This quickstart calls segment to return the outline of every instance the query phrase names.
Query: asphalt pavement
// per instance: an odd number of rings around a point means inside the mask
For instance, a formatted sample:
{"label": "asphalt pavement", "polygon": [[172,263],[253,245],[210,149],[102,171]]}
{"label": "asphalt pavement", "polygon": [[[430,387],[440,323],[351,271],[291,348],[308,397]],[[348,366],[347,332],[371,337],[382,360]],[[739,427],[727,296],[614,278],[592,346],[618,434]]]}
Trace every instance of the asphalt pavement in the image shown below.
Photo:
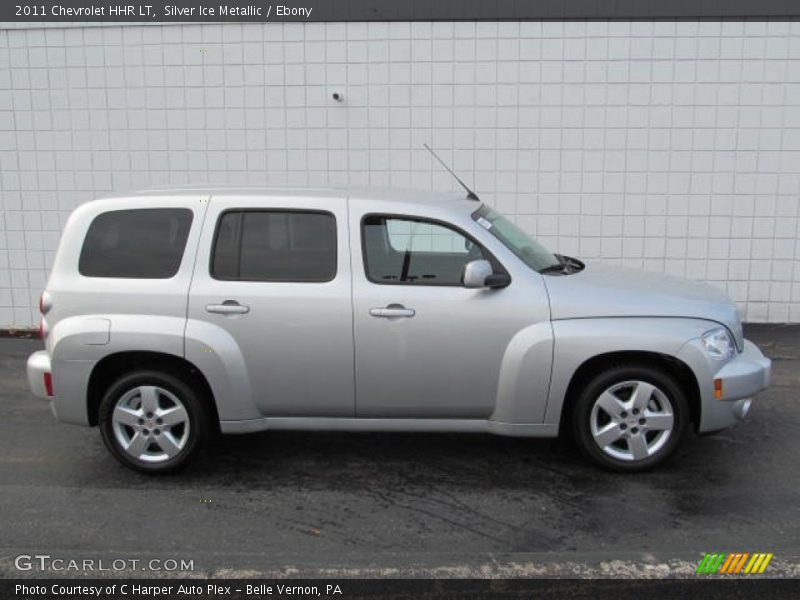
{"label": "asphalt pavement", "polygon": [[[457,434],[375,434],[279,432],[223,437],[200,464],[174,476],[152,478],[124,469],[106,452],[97,430],[57,423],[45,403],[29,395],[24,370],[26,356],[42,344],[37,341],[0,338],[0,577],[76,575],[100,576],[142,571],[141,576],[522,576],[691,576],[705,552],[774,552],[767,575],[799,577],[800,569],[800,326],[749,326],[746,334],[773,359],[773,386],[756,400],[749,420],[725,432],[707,436],[690,435],[673,461],[653,472],[633,475],[612,474],[589,465],[572,449],[554,441]],[[94,568],[132,560],[120,571],[69,570],[70,562],[59,563],[67,571],[18,570],[14,563],[20,554],[68,560],[94,560]],[[190,567],[172,572],[151,570],[150,559],[191,561]]]}

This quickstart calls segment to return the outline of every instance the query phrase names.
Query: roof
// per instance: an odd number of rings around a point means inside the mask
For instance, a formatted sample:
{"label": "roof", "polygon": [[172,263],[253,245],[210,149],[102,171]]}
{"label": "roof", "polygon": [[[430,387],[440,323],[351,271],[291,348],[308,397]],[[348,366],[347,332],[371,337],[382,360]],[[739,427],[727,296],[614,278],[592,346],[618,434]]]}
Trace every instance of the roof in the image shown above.
{"label": "roof", "polygon": [[263,196],[300,197],[312,196],[317,197],[347,197],[379,201],[423,203],[438,202],[468,201],[463,192],[442,192],[389,188],[303,187],[231,186],[209,185],[190,186],[167,186],[150,189],[110,195],[105,198],[124,197],[148,197],[207,194],[213,196],[248,196],[259,195]]}

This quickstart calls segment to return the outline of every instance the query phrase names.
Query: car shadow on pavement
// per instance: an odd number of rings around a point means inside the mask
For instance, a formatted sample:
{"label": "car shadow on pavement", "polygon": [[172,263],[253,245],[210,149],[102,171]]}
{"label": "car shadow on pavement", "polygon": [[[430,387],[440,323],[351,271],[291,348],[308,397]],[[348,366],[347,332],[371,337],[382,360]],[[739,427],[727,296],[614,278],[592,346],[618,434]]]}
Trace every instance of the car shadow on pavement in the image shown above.
{"label": "car shadow on pavement", "polygon": [[[599,468],[586,461],[569,440],[512,438],[478,434],[420,433],[262,432],[253,434],[219,436],[211,443],[204,456],[185,470],[159,479],[161,485],[207,484],[255,489],[292,488],[311,490],[348,490],[371,489],[382,485],[445,486],[454,489],[475,490],[488,489],[513,491],[557,485],[571,487],[607,482],[619,486],[619,479],[636,478],[640,481],[691,477],[699,467],[704,479],[709,478],[702,465],[716,462],[713,438],[688,434],[683,446],[672,460],[650,472],[638,474],[616,473]],[[703,461],[692,460],[695,452],[703,453]]]}

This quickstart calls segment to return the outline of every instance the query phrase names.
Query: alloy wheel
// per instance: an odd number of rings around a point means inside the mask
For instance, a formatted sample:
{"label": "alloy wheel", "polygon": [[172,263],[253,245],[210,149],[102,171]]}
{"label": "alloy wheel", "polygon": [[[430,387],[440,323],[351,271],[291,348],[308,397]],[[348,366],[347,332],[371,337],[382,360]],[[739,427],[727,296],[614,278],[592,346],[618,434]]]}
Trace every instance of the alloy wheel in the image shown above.
{"label": "alloy wheel", "polygon": [[183,404],[175,394],[161,387],[152,385],[142,385],[125,392],[115,403],[112,415],[112,427],[115,438],[121,448],[134,459],[151,463],[160,463],[175,457],[186,445],[190,436],[190,422],[188,412]]}
{"label": "alloy wheel", "polygon": [[617,383],[608,388],[597,397],[592,407],[590,418],[591,435],[598,447],[607,455],[618,460],[633,462],[643,460],[658,453],[667,443],[674,429],[676,420],[672,405],[667,395],[658,387],[645,381],[632,380]]}

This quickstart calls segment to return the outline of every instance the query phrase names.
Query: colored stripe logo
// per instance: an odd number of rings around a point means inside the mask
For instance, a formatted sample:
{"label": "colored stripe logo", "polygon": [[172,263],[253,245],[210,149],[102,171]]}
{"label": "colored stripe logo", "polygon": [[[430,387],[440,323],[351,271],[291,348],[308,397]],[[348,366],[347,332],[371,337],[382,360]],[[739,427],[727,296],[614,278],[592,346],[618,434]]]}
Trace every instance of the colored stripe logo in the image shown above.
{"label": "colored stripe logo", "polygon": [[760,574],[764,572],[774,555],[773,553],[707,553],[697,567],[696,574]]}

